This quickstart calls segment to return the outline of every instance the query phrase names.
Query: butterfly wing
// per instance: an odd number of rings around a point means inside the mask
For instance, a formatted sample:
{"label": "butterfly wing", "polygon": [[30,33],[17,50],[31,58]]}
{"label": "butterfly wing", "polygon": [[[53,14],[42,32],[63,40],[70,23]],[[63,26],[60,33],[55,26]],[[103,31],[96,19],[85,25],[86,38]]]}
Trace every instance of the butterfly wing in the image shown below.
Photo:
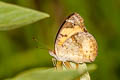
{"label": "butterfly wing", "polygon": [[58,60],[66,62],[67,61],[71,61],[77,63],[91,62],[94,61],[97,55],[97,44],[95,39],[91,34],[87,32],[88,33],[83,32],[79,32],[73,35],[65,41],[62,45],[63,46],[59,45],[56,45],[56,49],[55,49],[57,57],[58,55]]}
{"label": "butterfly wing", "polygon": [[[93,61],[95,57],[94,58],[90,58],[93,56],[89,56],[97,53],[94,52],[93,54],[91,51],[93,50],[88,50],[92,48],[87,48],[88,47],[92,46],[90,45],[91,43],[89,45],[89,40],[88,41],[85,39],[89,39],[89,37],[93,35],[90,35],[88,38],[87,34],[89,34],[86,29],[84,25],[82,17],[79,14],[75,13],[71,15],[64,21],[64,22],[60,29],[59,29],[58,33],[56,37],[55,44],[55,55],[53,54],[57,60],[64,61],[72,61],[78,63],[89,62]],[[92,37],[93,43],[97,44],[95,43],[97,42],[93,40],[95,40],[94,37]],[[83,44],[84,41],[87,41],[88,44]],[[88,49],[86,50],[82,50],[84,49],[86,48]],[[87,58],[86,58],[83,56],[87,56]],[[81,36],[77,36],[79,35],[81,34]],[[90,52],[92,53],[91,55]],[[80,43],[79,41],[80,39]],[[76,36],[78,37],[75,37]],[[82,48],[83,47],[85,48]]]}
{"label": "butterfly wing", "polygon": [[67,39],[74,34],[78,32],[81,32],[86,31],[86,30],[84,26],[83,19],[79,14],[75,13],[74,13],[70,15],[64,22],[60,28],[58,32],[56,37],[55,44],[62,45],[66,39]]}

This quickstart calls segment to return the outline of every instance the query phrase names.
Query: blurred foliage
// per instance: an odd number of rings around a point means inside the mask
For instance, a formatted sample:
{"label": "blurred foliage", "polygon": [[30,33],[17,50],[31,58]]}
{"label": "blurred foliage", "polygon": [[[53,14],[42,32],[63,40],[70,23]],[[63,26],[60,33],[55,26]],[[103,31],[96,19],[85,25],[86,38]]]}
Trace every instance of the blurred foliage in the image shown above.
{"label": "blurred foliage", "polygon": [[1,21],[0,22],[0,30],[8,30],[15,29],[19,27],[24,26],[28,24],[33,23],[41,19],[45,19],[43,18],[49,17],[49,15],[44,13],[35,11],[35,10],[24,8],[10,4],[4,3],[5,2],[0,2],[0,15],[1,13],[0,17]]}
{"label": "blurred foliage", "polygon": [[[24,72],[23,72],[20,74],[14,77],[15,78],[7,79],[8,80],[90,80],[90,77],[88,72],[87,67],[85,63],[81,64],[79,64],[78,70],[72,69],[73,70],[69,69],[66,70],[66,68],[63,64],[62,68],[63,66],[63,70],[56,70],[56,68],[38,68],[34,69]],[[71,62],[70,64],[73,66],[77,65],[76,64]],[[88,69],[91,70],[93,69]]]}
{"label": "blurred foliage", "polygon": [[25,8],[24,8],[10,4],[4,3],[5,2],[0,2],[0,20],[1,18],[0,25],[0,30],[8,30],[15,29],[19,27],[24,26],[28,24],[33,23],[41,19],[45,19],[43,18],[49,17],[49,15],[41,12],[37,12],[37,11]]}
{"label": "blurred foliage", "polygon": [[[65,17],[74,12],[77,12],[84,18],[85,24],[89,32],[93,35],[94,35],[98,43],[98,55],[94,63],[97,65],[97,69],[93,72],[90,74],[92,79],[93,80],[119,80],[120,78],[120,50],[119,52],[120,46],[119,48],[120,40],[120,15],[119,17],[120,11],[120,0],[0,0],[6,2],[29,8],[48,13],[51,17],[47,19],[45,19],[18,29],[7,31],[1,31],[0,34],[0,79],[10,78],[16,75],[21,72],[34,68],[41,67],[50,67],[52,66],[51,62],[51,58],[48,53],[48,50],[42,50],[39,48],[49,49],[53,49],[55,36],[59,28],[61,23],[64,21]],[[38,42],[36,42],[31,38],[35,36],[38,40]],[[37,47],[38,45],[38,49],[34,49]]]}
{"label": "blurred foliage", "polygon": [[82,76],[85,72],[86,71],[81,71],[81,72],[74,70],[59,71],[57,71],[54,69],[36,69],[32,70],[28,71],[30,72],[25,72],[22,74],[21,74],[11,80],[73,80],[79,77],[80,76]]}

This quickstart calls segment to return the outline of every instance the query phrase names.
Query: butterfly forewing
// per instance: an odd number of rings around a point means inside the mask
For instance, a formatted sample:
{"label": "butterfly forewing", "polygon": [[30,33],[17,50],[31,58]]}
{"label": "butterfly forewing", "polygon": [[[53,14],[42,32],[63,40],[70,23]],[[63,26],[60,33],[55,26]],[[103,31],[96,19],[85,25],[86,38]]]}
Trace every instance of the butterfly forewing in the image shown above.
{"label": "butterfly forewing", "polygon": [[67,39],[74,34],[78,32],[83,32],[85,30],[84,27],[82,16],[81,18],[79,15],[80,14],[74,13],[68,17],[64,22],[60,29],[59,30],[57,35],[56,38],[55,44],[62,45],[66,39]]}

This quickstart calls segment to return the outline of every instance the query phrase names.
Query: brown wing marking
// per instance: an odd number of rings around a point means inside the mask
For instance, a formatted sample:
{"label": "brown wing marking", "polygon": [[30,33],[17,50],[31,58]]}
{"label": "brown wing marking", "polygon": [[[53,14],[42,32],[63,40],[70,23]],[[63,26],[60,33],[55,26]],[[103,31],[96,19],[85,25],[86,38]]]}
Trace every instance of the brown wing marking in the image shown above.
{"label": "brown wing marking", "polygon": [[83,21],[83,19],[79,14],[75,13],[74,13],[66,19],[60,28],[58,32],[56,38],[56,39],[55,43],[56,41],[55,45],[57,42],[58,45],[62,45],[67,39],[76,33],[81,32],[87,31],[85,28]]}

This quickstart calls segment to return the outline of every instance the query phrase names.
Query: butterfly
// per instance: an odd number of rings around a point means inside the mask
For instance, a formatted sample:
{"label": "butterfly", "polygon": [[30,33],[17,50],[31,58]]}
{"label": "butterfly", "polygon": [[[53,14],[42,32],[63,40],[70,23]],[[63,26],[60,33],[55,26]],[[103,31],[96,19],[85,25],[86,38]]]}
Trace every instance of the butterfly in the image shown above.
{"label": "butterfly", "polygon": [[52,50],[49,51],[50,55],[54,57],[57,61],[68,62],[80,63],[93,62],[95,59],[97,55],[97,43],[95,39],[87,30],[84,24],[84,21],[82,17],[77,13],[74,13],[70,15],[64,22],[60,28],[56,36],[54,48],[53,52]]}

